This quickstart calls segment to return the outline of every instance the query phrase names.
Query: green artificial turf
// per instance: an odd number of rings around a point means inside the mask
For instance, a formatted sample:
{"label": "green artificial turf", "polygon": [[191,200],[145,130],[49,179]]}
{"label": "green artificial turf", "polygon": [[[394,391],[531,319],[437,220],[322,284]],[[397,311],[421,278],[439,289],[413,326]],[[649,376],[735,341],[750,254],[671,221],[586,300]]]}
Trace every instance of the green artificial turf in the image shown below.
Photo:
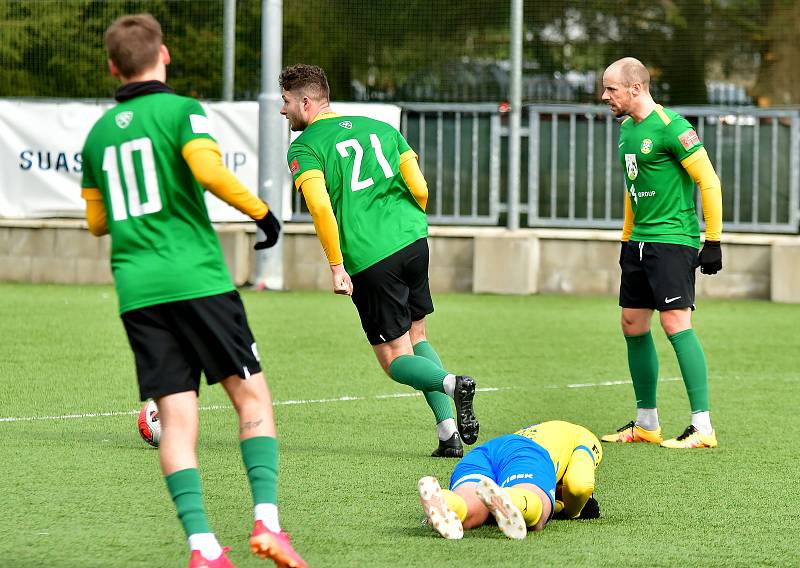
{"label": "green artificial turf", "polygon": [[[349,300],[326,293],[247,293],[242,293],[274,399],[281,452],[279,499],[282,523],[311,567],[655,566],[798,565],[800,534],[796,436],[800,425],[796,408],[800,383],[800,307],[753,301],[700,301],[693,320],[709,362],[711,411],[720,444],[716,450],[672,451],[649,445],[605,446],[596,489],[603,517],[595,521],[557,521],[520,542],[507,541],[494,526],[468,532],[462,541],[445,541],[424,525],[416,491],[417,478],[433,473],[445,484],[455,461],[428,458],[436,443],[433,419],[422,398],[409,389],[391,382],[379,369]],[[116,309],[116,297],[111,287],[0,285],[4,322],[0,328],[0,507],[0,567],[173,567],[189,563],[184,537],[158,468],[157,454],[138,437],[135,415],[139,408],[132,357]],[[483,441],[540,420],[563,419],[582,424],[599,435],[613,431],[635,416],[630,384],[599,384],[629,379],[615,299],[553,296],[514,297],[436,294],[436,313],[428,318],[428,336],[449,371],[474,375],[480,389],[475,404]],[[252,523],[250,495],[238,448],[236,420],[221,387],[201,390],[201,435],[198,449],[210,523],[238,567],[268,565],[248,553],[246,537]],[[675,356],[661,329],[654,332],[661,363],[659,411],[666,436],[678,435],[688,423],[689,409]]]}

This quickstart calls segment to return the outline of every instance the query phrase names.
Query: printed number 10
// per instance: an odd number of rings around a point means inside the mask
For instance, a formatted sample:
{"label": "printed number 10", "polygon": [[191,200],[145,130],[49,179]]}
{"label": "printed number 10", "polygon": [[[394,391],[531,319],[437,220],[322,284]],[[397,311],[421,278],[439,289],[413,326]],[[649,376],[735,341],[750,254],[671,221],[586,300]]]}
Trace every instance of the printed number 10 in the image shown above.
{"label": "printed number 10", "polygon": [[[361,180],[361,168],[364,151],[360,143],[355,139],[349,139],[336,144],[336,148],[343,159],[349,156],[348,148],[352,148],[354,152],[354,161],[351,180],[351,191],[358,191],[371,186],[375,183],[372,177]],[[392,178],[394,174],[384,154],[379,140],[376,134],[372,133],[369,137],[376,158],[381,168],[386,179]]]}
{"label": "printed number 10", "polygon": [[[133,217],[156,212],[162,209],[162,204],[155,167],[155,163],[152,143],[149,138],[145,137],[128,141],[120,145],[119,149],[121,169],[118,165],[116,146],[106,146],[104,153],[102,168],[107,176],[110,201],[114,221],[121,221],[128,218],[128,213]],[[140,155],[146,201],[142,203],[135,169],[133,156],[134,152],[139,152]],[[121,183],[120,174],[124,180],[127,191],[127,206]]]}

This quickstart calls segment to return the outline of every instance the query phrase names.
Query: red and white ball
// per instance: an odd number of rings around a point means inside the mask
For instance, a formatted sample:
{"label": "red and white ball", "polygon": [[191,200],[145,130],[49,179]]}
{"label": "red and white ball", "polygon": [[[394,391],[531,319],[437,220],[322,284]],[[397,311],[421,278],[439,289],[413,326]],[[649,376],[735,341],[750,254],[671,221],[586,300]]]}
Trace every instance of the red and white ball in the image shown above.
{"label": "red and white ball", "polygon": [[159,447],[160,435],[161,431],[158,410],[155,401],[149,399],[141,410],[138,416],[138,430],[143,440],[151,446],[155,447]]}

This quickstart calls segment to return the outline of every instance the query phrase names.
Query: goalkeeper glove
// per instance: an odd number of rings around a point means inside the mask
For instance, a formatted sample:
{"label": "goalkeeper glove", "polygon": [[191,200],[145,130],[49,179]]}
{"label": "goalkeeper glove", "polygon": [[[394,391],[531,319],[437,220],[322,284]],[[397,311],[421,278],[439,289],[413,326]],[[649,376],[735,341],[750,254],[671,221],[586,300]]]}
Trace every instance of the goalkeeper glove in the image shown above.
{"label": "goalkeeper glove", "polygon": [[705,241],[705,244],[699,254],[699,261],[701,268],[701,273],[712,275],[722,270],[722,255],[720,241]]}
{"label": "goalkeeper glove", "polygon": [[625,254],[625,253],[628,243],[627,241],[622,241],[621,244],[620,254],[619,261],[619,265],[622,266]]}
{"label": "goalkeeper glove", "polygon": [[265,235],[265,240],[256,242],[254,246],[254,250],[260,250],[272,247],[277,243],[281,228],[279,221],[274,215],[270,209],[262,219],[254,220],[257,226]]}

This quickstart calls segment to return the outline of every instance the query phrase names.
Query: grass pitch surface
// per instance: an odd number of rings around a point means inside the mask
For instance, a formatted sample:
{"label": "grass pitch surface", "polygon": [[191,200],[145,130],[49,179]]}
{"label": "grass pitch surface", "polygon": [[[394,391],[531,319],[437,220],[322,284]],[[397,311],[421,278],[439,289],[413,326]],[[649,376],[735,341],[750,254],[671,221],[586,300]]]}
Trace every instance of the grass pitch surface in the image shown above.
{"label": "grass pitch surface", "polygon": [[[428,458],[436,443],[432,416],[420,396],[382,375],[349,300],[326,293],[242,293],[273,395],[281,448],[280,492],[281,520],[311,567],[629,566],[797,565],[800,559],[800,531],[796,439],[800,424],[796,410],[800,381],[800,306],[747,301],[701,301],[693,320],[709,361],[712,416],[721,446],[716,450],[672,451],[649,445],[606,445],[596,491],[603,517],[595,521],[557,522],[519,542],[507,541],[494,526],[467,532],[462,541],[445,541],[423,524],[415,483],[423,475],[437,475],[445,486],[455,461]],[[142,442],[136,430],[137,394],[132,356],[117,314],[113,288],[2,285],[3,324],[0,328],[0,445],[0,567],[118,567],[186,566],[188,557],[184,537],[158,468],[157,453]],[[428,335],[449,370],[474,375],[481,390],[474,399],[483,441],[536,421],[560,418],[584,425],[600,436],[634,418],[633,398],[614,298],[514,297],[439,294],[435,298],[437,312],[428,319]],[[236,419],[221,387],[201,389],[201,433],[198,450],[210,523],[238,567],[267,565],[248,553],[246,536],[251,527],[251,500],[238,448]],[[675,436],[688,424],[689,408],[674,354],[661,329],[654,331],[661,362],[659,410],[666,436]]]}

